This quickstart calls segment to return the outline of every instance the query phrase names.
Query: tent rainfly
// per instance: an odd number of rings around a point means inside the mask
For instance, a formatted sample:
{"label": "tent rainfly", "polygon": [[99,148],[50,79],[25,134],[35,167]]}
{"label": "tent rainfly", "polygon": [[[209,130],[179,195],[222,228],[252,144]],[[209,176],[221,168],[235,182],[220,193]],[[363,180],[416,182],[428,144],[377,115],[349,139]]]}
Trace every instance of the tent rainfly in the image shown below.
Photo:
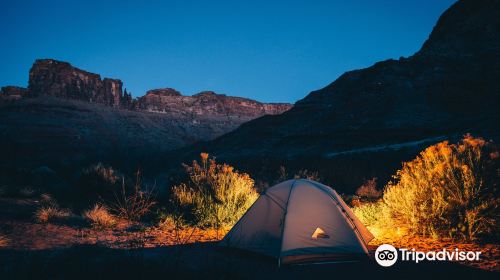
{"label": "tent rainfly", "polygon": [[332,188],[314,181],[302,179],[295,179],[280,183],[266,190],[227,234],[220,243],[221,245],[255,252],[277,258],[279,264],[287,264],[309,262],[338,262],[356,260],[368,257],[367,243],[374,238],[337,193]]}

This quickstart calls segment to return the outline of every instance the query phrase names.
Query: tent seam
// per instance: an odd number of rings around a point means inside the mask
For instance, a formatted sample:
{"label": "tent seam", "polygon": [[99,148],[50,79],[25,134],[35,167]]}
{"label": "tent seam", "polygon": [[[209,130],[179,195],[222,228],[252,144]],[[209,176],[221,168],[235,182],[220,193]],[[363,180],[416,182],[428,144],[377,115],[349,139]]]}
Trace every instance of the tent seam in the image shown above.
{"label": "tent seam", "polygon": [[295,185],[298,180],[294,180],[290,188],[289,194],[286,203],[286,208],[284,209],[283,220],[283,224],[281,232],[281,237],[280,235],[281,240],[280,249],[279,251],[278,264],[280,266],[281,261],[283,244],[284,238],[285,229],[287,213],[289,201],[293,190]]}

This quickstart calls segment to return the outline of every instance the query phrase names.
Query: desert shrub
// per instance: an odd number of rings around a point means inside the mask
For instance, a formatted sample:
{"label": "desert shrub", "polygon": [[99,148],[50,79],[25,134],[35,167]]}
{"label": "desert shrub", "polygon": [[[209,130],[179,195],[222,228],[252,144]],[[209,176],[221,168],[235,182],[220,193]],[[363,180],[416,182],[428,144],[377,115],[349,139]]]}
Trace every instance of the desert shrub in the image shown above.
{"label": "desert shrub", "polygon": [[459,144],[450,144],[446,141],[431,146],[426,149],[413,161],[404,163],[402,168],[397,173],[384,191],[383,200],[388,209],[392,223],[401,227],[406,228],[415,234],[422,234],[437,237],[451,237],[470,240],[495,234],[499,216],[498,207],[499,200],[497,186],[499,179],[498,152],[491,142],[487,142],[482,139],[466,135]]}
{"label": "desert shrub", "polygon": [[19,195],[23,197],[32,197],[36,195],[37,191],[34,189],[30,187],[23,187],[19,189]]}
{"label": "desert shrub", "polygon": [[133,221],[137,221],[150,212],[156,203],[153,189],[142,188],[142,185],[140,171],[137,171],[135,183],[131,186],[128,186],[123,179],[122,184],[121,191],[114,194],[114,200],[110,204],[110,210],[114,212],[121,217]]}
{"label": "desert shrub", "polygon": [[35,213],[35,218],[37,222],[42,223],[46,223],[67,218],[71,215],[70,211],[65,209],[61,209],[58,207],[54,205],[49,205],[47,206],[43,206],[37,209]]}
{"label": "desert shrub", "polygon": [[31,187],[27,186],[6,185],[2,185],[1,187],[0,185],[0,197],[24,198],[28,198],[35,197],[38,193],[38,191]]}
{"label": "desert shrub", "polygon": [[397,234],[400,229],[393,224],[391,219],[387,205],[382,201],[378,201],[376,202],[366,203],[360,204],[352,208],[352,209],[355,214],[360,220],[370,231],[376,238],[389,237],[393,237]]}
{"label": "desert shrub", "polygon": [[57,204],[55,200],[51,194],[47,193],[42,193],[40,196],[40,200],[42,204],[46,205],[50,205]]}
{"label": "desert shrub", "polygon": [[373,200],[380,198],[382,195],[382,191],[378,190],[377,189],[377,178],[373,178],[365,181],[355,192],[357,196],[368,199]]}
{"label": "desert shrub", "polygon": [[111,214],[105,206],[99,204],[95,204],[94,207],[88,210],[83,213],[83,217],[88,221],[89,221],[94,228],[104,229],[107,228],[111,228],[115,226],[116,226],[116,221],[115,217]]}
{"label": "desert shrub", "polygon": [[306,179],[316,181],[321,181],[321,179],[318,171],[311,171],[307,169],[300,169],[297,171],[292,175],[288,172],[285,166],[280,166],[278,170],[278,176],[274,182],[275,184],[291,179]]}
{"label": "desert shrub", "polygon": [[320,181],[320,179],[318,171],[312,171],[305,169],[301,169],[297,171],[298,172],[294,175],[294,179],[306,179],[316,181]]}
{"label": "desert shrub", "polygon": [[124,179],[123,175],[110,166],[103,165],[102,163],[97,163],[81,170],[81,174],[76,183],[77,192],[75,192],[77,202],[78,201],[85,201],[85,206],[87,206],[89,201],[92,202],[96,202],[100,200],[108,200],[113,198],[113,193],[120,189],[120,185]]}
{"label": "desert shrub", "polygon": [[198,226],[210,226],[218,228],[222,226],[231,226],[240,218],[257,198],[258,194],[254,189],[254,181],[245,173],[240,173],[230,166],[225,164],[217,164],[214,159],[208,159],[208,154],[202,152],[201,157],[201,164],[194,160],[192,166],[184,165],[189,181],[173,187],[172,204],[186,214],[186,217]]}
{"label": "desert shrub", "polygon": [[7,247],[10,241],[7,237],[1,234],[0,235],[0,248]]}
{"label": "desert shrub", "polygon": [[190,226],[190,224],[186,222],[181,212],[176,209],[171,209],[167,210],[163,208],[158,214],[159,219],[158,228],[169,231],[173,234],[173,240],[174,244],[178,245],[183,244],[187,244],[195,236],[193,236],[196,229],[195,227]]}

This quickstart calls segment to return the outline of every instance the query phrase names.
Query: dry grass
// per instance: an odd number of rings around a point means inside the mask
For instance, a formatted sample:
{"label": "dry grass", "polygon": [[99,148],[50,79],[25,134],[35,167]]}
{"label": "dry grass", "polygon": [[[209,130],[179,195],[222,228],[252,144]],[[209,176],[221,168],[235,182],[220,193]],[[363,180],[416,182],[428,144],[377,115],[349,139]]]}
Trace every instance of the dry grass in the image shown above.
{"label": "dry grass", "polygon": [[112,228],[116,226],[117,222],[115,218],[112,214],[110,214],[108,210],[105,206],[97,204],[95,204],[93,208],[88,210],[83,213],[83,217],[88,221],[90,222],[93,227],[97,229],[101,229]]}
{"label": "dry grass", "polygon": [[114,201],[110,205],[110,210],[116,213],[120,217],[132,221],[139,221],[144,215],[148,214],[156,203],[154,195],[153,189],[143,189],[140,175],[140,171],[137,171],[136,176],[136,181],[133,187],[129,188],[126,186],[124,181],[122,181],[122,188],[120,193],[118,194],[115,193],[115,197]]}
{"label": "dry grass", "polygon": [[35,213],[35,218],[37,222],[42,223],[46,223],[57,220],[63,219],[69,217],[71,214],[69,210],[61,209],[60,209],[56,206],[41,206]]}
{"label": "dry grass", "polygon": [[179,209],[187,215],[188,219],[193,221],[198,226],[219,228],[233,225],[246,211],[257,198],[258,195],[254,188],[254,181],[250,178],[248,174],[240,173],[230,166],[225,164],[217,164],[214,159],[209,160],[207,153],[201,153],[201,166],[197,161],[193,161],[192,166],[185,166],[187,172],[189,176],[189,181],[181,184],[173,188],[173,197],[172,201],[175,209]]}

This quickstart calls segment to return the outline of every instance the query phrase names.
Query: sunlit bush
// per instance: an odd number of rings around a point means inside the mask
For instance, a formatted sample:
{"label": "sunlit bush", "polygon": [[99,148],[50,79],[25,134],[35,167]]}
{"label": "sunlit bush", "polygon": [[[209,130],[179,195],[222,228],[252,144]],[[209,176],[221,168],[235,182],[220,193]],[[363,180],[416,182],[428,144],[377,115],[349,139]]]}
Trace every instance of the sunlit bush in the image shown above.
{"label": "sunlit bush", "polygon": [[83,217],[90,222],[93,227],[96,228],[100,229],[111,228],[115,226],[116,225],[116,221],[115,217],[111,214],[109,213],[108,209],[104,206],[99,204],[95,204],[93,208],[88,210],[83,213]]}
{"label": "sunlit bush", "polygon": [[173,188],[173,192],[172,203],[185,214],[187,218],[199,226],[210,226],[217,227],[234,225],[257,198],[258,194],[254,189],[254,181],[250,178],[248,174],[240,173],[230,166],[225,164],[218,164],[212,159],[208,160],[208,154],[202,152],[201,157],[201,164],[194,160],[192,166],[184,166],[188,176],[188,182],[178,185]]}
{"label": "sunlit bush", "polygon": [[378,201],[371,203],[364,203],[358,206],[352,208],[354,213],[376,238],[393,238],[397,235],[399,228],[395,225],[393,223],[390,216],[389,209],[386,204],[382,201]]}
{"label": "sunlit bush", "polygon": [[459,144],[450,144],[445,141],[429,147],[422,152],[417,158],[410,162],[404,163],[402,169],[397,172],[393,181],[389,183],[384,192],[383,201],[387,207],[392,224],[400,227],[409,229],[413,233],[436,237],[452,237],[470,240],[494,234],[499,215],[498,207],[499,203],[497,185],[499,181],[498,152],[491,142],[487,142],[482,139],[466,135]]}

